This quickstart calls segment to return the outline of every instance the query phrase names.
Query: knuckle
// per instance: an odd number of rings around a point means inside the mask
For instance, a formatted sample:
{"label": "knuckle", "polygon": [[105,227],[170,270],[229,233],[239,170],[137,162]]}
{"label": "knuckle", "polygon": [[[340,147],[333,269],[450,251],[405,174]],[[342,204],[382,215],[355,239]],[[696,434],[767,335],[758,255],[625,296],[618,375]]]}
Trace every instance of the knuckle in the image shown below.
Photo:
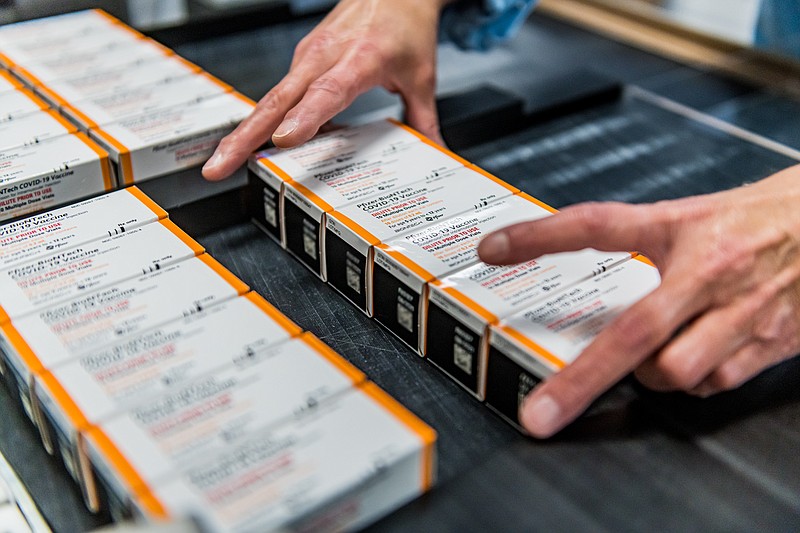
{"label": "knuckle", "polygon": [[737,388],[744,380],[742,367],[732,362],[728,362],[727,364],[724,364],[715,370],[711,375],[709,380],[715,388],[720,391],[725,390],[731,390]]}
{"label": "knuckle", "polygon": [[343,84],[338,79],[331,76],[322,76],[310,84],[309,91],[321,93],[326,95],[332,99],[338,101],[345,100],[347,92]]}
{"label": "knuckle", "polygon": [[622,314],[609,327],[613,336],[631,348],[653,348],[661,343],[664,336],[665,325],[663,316],[653,304],[646,306],[640,306],[633,312],[629,311]]}
{"label": "knuckle", "polygon": [[319,29],[305,37],[299,42],[295,49],[295,55],[309,55],[311,56],[320,55],[327,52],[335,39],[335,34],[327,30]]}
{"label": "knuckle", "polygon": [[683,353],[669,347],[667,347],[654,362],[655,371],[659,374],[663,382],[669,386],[672,390],[689,390],[695,387],[703,380],[704,376],[699,368],[698,358],[692,358],[688,357]]}
{"label": "knuckle", "polygon": [[562,211],[563,214],[569,216],[578,227],[587,234],[597,234],[602,233],[608,228],[608,221],[605,215],[605,208],[603,204],[595,202],[590,202]]}

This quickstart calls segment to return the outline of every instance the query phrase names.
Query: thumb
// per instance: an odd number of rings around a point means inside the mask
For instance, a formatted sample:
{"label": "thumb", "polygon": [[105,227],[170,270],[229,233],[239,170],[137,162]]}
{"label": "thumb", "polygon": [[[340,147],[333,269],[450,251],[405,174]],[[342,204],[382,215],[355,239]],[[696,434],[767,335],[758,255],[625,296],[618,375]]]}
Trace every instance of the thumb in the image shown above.
{"label": "thumb", "polygon": [[619,203],[587,203],[569,207],[551,216],[506,227],[488,235],[479,245],[478,250],[481,260],[491,264],[515,264],[547,254],[593,248],[604,251],[643,251],[654,236],[647,229],[652,226],[652,214],[642,206]]}

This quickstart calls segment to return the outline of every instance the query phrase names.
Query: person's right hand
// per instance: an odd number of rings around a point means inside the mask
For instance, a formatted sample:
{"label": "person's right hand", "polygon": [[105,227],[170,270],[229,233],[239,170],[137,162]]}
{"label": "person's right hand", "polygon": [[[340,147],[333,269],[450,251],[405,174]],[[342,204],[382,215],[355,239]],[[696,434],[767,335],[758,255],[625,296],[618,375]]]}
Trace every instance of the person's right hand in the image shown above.
{"label": "person's right hand", "polygon": [[315,135],[320,127],[352,103],[357,96],[376,86],[401,94],[406,111],[406,122],[433,140],[441,142],[435,102],[435,66],[438,22],[441,9],[449,0],[341,0],[322,22],[297,45],[289,73],[261,99],[253,113],[222,141],[203,169],[203,176],[212,181],[224,179],[244,163],[249,155],[270,138],[276,146],[289,147],[303,143]]}

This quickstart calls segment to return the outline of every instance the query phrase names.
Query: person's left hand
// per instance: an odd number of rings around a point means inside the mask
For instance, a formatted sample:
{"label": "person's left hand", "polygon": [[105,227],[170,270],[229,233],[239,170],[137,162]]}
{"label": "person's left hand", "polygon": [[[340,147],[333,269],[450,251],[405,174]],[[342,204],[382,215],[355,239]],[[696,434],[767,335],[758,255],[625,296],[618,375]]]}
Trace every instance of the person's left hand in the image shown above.
{"label": "person's left hand", "polygon": [[505,228],[486,237],[479,247],[480,258],[488,263],[513,264],[546,254],[592,247],[608,251],[637,250],[649,257],[661,271],[662,285],[614,320],[572,364],[544,381],[526,399],[520,413],[520,422],[534,437],[550,437],[582,413],[593,400],[631,371],[645,386],[658,391],[682,390],[703,397],[736,387],[769,367],[800,352],[800,166],[795,166],[753,185],[710,195],[644,205],[601,203],[572,206],[550,217]]}

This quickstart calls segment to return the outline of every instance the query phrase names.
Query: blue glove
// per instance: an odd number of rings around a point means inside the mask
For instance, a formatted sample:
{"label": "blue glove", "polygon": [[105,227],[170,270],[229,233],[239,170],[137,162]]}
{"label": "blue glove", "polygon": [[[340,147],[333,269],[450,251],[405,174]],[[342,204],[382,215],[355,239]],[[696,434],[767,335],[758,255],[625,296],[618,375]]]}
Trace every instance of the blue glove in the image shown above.
{"label": "blue glove", "polygon": [[447,6],[442,15],[440,30],[440,36],[441,40],[452,42],[460,48],[474,50],[487,50],[497,44],[510,38],[523,23],[535,5],[536,0],[463,0]]}

